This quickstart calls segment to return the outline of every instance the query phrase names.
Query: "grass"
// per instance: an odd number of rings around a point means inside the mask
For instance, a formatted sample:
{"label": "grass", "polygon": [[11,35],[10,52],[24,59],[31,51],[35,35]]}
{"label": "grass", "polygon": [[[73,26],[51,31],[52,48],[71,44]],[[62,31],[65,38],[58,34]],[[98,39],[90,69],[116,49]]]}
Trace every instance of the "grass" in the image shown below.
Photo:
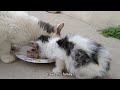
{"label": "grass", "polygon": [[110,37],[118,39],[120,39],[120,26],[115,26],[113,27],[108,27],[102,30],[101,34],[106,37]]}

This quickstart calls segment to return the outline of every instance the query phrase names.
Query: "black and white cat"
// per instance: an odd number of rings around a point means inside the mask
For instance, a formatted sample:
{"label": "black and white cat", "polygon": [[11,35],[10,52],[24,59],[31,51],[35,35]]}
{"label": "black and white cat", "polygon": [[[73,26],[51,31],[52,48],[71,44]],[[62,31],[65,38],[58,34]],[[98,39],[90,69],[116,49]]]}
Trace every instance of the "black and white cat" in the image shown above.
{"label": "black and white cat", "polygon": [[107,74],[107,73],[110,69],[110,65],[111,59],[109,53],[102,45],[87,39],[80,36],[81,35],[67,36],[63,38],[57,37],[52,37],[44,35],[42,35],[34,44],[38,45],[40,47],[41,57],[46,57],[50,59],[55,59],[56,63],[56,67],[53,70],[53,72],[58,73],[62,73],[63,69],[67,68],[67,71],[77,78],[82,79],[90,79],[96,77],[101,77]]}
{"label": "black and white cat", "polygon": [[13,45],[18,45],[22,44],[21,45],[33,40],[35,40],[41,35],[48,35],[48,34],[52,36],[52,35],[54,36],[56,34],[57,30],[61,29],[61,24],[63,27],[63,23],[56,26],[51,25],[48,23],[41,21],[37,18],[28,14],[27,12],[23,11],[0,11],[0,59],[5,63],[9,63],[14,61],[15,60],[14,56],[10,53],[11,47]]}

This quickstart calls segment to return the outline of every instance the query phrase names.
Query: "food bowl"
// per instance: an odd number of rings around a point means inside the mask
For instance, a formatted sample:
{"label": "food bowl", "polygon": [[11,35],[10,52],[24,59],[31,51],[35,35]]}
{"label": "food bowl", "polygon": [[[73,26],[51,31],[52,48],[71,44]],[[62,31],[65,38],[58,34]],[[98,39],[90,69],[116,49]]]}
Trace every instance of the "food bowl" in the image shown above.
{"label": "food bowl", "polygon": [[21,60],[32,63],[49,63],[56,62],[53,60],[47,59],[43,59],[39,58],[41,59],[36,59],[27,57],[27,51],[33,48],[29,46],[23,46],[23,47],[18,50],[19,51],[14,52],[17,58],[19,58]]}

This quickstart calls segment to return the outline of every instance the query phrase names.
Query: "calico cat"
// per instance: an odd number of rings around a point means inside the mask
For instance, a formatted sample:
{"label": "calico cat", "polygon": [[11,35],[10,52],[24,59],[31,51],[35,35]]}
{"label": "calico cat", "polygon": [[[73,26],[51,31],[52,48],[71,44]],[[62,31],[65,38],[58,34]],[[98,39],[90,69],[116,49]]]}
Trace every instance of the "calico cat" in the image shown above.
{"label": "calico cat", "polygon": [[0,11],[0,59],[5,63],[10,63],[14,61],[15,61],[15,57],[10,53],[11,49],[12,46],[17,45],[25,45],[23,44],[30,42],[28,41],[36,40],[39,36],[44,35],[48,35],[52,36],[56,35],[57,31],[60,31],[58,30],[63,28],[60,26],[64,24],[63,23],[56,26],[54,26],[46,22],[42,21],[35,17],[28,14],[27,12],[23,11]]}
{"label": "calico cat", "polygon": [[110,69],[110,65],[111,59],[109,53],[105,48],[105,47],[100,44],[97,43],[85,38],[80,36],[81,35],[67,36],[63,38],[59,37],[52,37],[44,35],[42,35],[35,43],[39,46],[41,52],[40,54],[42,57],[46,57],[50,59],[54,59],[56,62],[56,66],[53,70],[54,73],[62,73],[62,72],[66,67],[66,70],[70,73],[75,77],[79,79],[91,79],[97,77],[102,77],[106,75]]}

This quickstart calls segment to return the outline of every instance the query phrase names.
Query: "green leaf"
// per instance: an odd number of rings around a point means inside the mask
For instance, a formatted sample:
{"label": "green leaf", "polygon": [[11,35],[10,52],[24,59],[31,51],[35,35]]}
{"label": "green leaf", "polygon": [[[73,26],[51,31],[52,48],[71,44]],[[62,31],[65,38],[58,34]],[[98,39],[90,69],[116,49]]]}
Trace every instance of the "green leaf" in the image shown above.
{"label": "green leaf", "polygon": [[120,24],[119,26],[109,27],[106,28],[102,30],[101,34],[106,37],[112,37],[118,39],[120,39]]}

